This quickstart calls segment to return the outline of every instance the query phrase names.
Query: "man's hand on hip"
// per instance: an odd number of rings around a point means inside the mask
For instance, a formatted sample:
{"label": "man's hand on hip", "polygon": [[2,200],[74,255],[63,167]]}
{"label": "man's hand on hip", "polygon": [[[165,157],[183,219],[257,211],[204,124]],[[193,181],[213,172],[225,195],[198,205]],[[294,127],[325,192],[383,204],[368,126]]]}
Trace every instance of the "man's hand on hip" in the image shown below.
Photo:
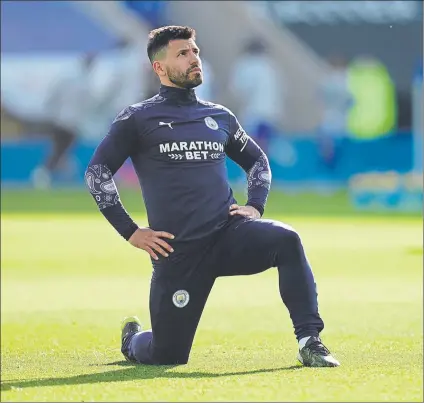
{"label": "man's hand on hip", "polygon": [[260,214],[258,210],[251,206],[240,206],[236,204],[234,204],[230,206],[230,215],[241,215],[252,219],[256,219],[260,218]]}
{"label": "man's hand on hip", "polygon": [[159,253],[166,257],[169,256],[168,252],[172,253],[174,251],[168,243],[161,239],[162,238],[174,239],[174,235],[167,232],[161,231],[155,231],[149,228],[138,228],[134,233],[129,239],[128,242],[135,247],[144,250],[150,254],[153,259],[158,260],[158,256],[155,252]]}

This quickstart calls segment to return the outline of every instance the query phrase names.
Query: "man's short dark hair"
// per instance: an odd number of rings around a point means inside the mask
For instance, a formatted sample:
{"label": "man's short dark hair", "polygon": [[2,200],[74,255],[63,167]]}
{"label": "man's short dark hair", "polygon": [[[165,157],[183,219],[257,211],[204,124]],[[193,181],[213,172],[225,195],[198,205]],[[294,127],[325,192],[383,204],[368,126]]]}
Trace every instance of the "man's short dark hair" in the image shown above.
{"label": "man's short dark hair", "polygon": [[153,63],[156,56],[161,50],[167,47],[170,41],[180,39],[195,39],[195,30],[187,26],[166,26],[152,30],[149,34],[148,39],[147,51],[150,62]]}

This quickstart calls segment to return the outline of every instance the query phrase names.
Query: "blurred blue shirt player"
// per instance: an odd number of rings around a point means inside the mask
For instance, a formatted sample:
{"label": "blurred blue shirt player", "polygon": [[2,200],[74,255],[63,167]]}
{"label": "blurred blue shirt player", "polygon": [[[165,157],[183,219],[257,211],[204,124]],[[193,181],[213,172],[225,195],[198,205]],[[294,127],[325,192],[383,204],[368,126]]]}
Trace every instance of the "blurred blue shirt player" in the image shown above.
{"label": "blurred blue shirt player", "polygon": [[[232,112],[223,106],[198,99],[194,90],[203,80],[200,53],[195,41],[195,32],[191,27],[167,26],[150,31],[147,52],[153,68],[161,83],[159,93],[152,98],[125,108],[115,119],[108,133],[96,149],[86,170],[85,179],[89,190],[103,215],[125,240],[150,254],[153,266],[150,296],[150,312],[152,329],[143,331],[138,317],[127,317],[122,321],[121,351],[128,361],[140,364],[165,365],[187,363],[197,327],[207,299],[217,277],[259,273],[276,266],[279,273],[279,287],[282,300],[289,311],[299,345],[298,359],[306,366],[328,367],[340,365],[322,343],[319,335],[325,326],[318,312],[315,281],[299,236],[294,229],[280,222],[261,219],[271,185],[271,174],[267,157],[261,149],[245,132]],[[130,158],[139,179],[149,224],[149,228],[139,228],[122,205],[113,177],[126,158]],[[225,159],[227,155],[247,172],[248,196],[246,206],[238,204],[228,183]]]}

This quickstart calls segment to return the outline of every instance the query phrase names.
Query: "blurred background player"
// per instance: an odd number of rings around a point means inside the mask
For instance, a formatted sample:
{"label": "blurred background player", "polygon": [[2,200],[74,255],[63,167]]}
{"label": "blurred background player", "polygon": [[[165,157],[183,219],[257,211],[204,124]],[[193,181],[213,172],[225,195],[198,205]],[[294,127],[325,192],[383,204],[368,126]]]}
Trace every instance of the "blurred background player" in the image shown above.
{"label": "blurred background player", "polygon": [[80,127],[85,115],[93,103],[92,94],[90,83],[92,79],[91,73],[95,58],[95,54],[86,54],[81,59],[80,68],[72,71],[71,74],[61,77],[53,84],[48,98],[46,107],[48,111],[47,118],[52,140],[52,150],[50,154],[41,166],[36,167],[32,173],[32,179],[33,183],[36,188],[47,188],[51,186],[52,176],[59,169],[61,162],[67,169],[66,164],[69,163],[67,154],[70,148],[78,137]]}
{"label": "blurred background player", "polygon": [[268,144],[280,121],[284,119],[284,68],[277,65],[271,56],[265,43],[260,38],[252,38],[245,45],[236,61],[230,74],[229,83],[233,94],[241,103],[239,110],[240,120],[247,131],[264,150],[267,151]]}
{"label": "blurred background player", "polygon": [[[68,152],[78,137],[81,124],[93,103],[93,95],[90,85],[92,79],[91,72],[95,58],[95,54],[87,54],[82,56],[78,67],[73,69],[53,80],[48,88],[44,108],[35,108],[31,105],[29,109],[22,108],[17,95],[13,92],[8,93],[2,100],[2,109],[6,117],[17,121],[28,131],[33,134],[40,134],[51,138],[51,148],[40,165],[35,167],[31,174],[31,181],[34,187],[41,189],[50,188],[53,175],[60,170],[66,171],[72,169],[69,159]],[[39,103],[44,102],[40,96]]]}
{"label": "blurred background player", "polygon": [[329,59],[330,68],[327,74],[323,79],[319,89],[320,93],[318,95],[322,103],[323,111],[323,117],[318,136],[320,155],[324,164],[331,170],[335,169],[340,152],[343,148],[342,139],[348,135],[348,117],[349,111],[353,103],[353,99],[349,85],[349,79],[347,67],[347,62],[342,55],[332,55]]}

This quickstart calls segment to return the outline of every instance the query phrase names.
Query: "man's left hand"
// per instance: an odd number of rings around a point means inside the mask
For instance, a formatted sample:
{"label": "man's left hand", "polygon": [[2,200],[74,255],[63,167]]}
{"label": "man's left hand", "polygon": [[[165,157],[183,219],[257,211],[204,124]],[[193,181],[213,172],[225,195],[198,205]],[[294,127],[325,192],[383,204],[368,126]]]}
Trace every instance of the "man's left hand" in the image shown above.
{"label": "man's left hand", "polygon": [[236,204],[232,204],[230,207],[230,215],[241,215],[247,217],[247,218],[256,219],[260,218],[260,213],[254,207],[250,206],[240,206]]}

